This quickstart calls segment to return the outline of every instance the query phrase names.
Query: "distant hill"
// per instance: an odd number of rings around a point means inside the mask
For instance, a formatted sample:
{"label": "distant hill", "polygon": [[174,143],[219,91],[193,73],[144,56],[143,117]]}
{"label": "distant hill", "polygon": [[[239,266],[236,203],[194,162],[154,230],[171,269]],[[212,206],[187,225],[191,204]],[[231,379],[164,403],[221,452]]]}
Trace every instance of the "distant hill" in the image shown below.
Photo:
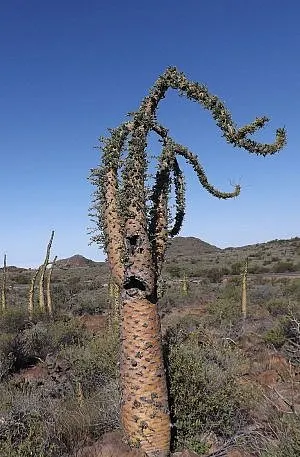
{"label": "distant hill", "polygon": [[[277,239],[262,243],[237,247],[230,247],[222,249],[201,240],[195,237],[183,237],[179,236],[169,240],[166,255],[166,264],[170,265],[174,263],[186,270],[190,269],[192,263],[195,267],[192,268],[199,270],[208,269],[214,267],[227,267],[236,262],[244,262],[247,256],[249,259],[249,268],[254,270],[258,268],[262,271],[275,271],[280,272],[286,268],[286,271],[300,271],[300,238],[296,237],[289,239]],[[97,267],[104,271],[108,266],[106,262],[97,262],[78,254],[71,257],[63,259],[57,260],[57,266],[61,268],[92,267]],[[15,266],[9,266],[6,268],[12,272],[24,271],[24,268],[19,268]],[[3,269],[0,265],[0,272]]]}
{"label": "distant hill", "polygon": [[177,257],[186,258],[198,258],[205,254],[216,254],[222,250],[215,246],[194,237],[179,237],[174,238],[170,240],[168,248],[166,254],[166,259],[171,261],[179,258]]}
{"label": "distant hill", "polygon": [[96,266],[97,264],[98,263],[90,259],[88,259],[81,255],[76,254],[76,255],[70,257],[65,259],[61,259],[56,262],[57,266],[62,267],[71,267],[69,268],[76,267],[83,267]]}
{"label": "distant hill", "polygon": [[[197,238],[193,237],[175,237],[169,241],[166,256],[170,261],[178,259],[178,257],[191,258],[197,258],[204,254],[211,254],[219,252],[221,249],[216,247]],[[61,267],[82,267],[95,266],[102,262],[98,262],[88,259],[81,255],[77,255],[64,259],[57,260],[57,265]]]}

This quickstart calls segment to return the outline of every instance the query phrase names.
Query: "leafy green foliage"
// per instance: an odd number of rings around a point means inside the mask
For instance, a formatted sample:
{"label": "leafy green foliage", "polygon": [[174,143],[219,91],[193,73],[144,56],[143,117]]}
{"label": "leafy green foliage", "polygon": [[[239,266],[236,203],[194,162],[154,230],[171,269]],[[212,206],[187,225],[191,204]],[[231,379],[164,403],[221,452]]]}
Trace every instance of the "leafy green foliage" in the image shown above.
{"label": "leafy green foliage", "polygon": [[0,382],[9,374],[15,362],[16,358],[14,352],[14,334],[4,333],[0,335]]}
{"label": "leafy green foliage", "polygon": [[[274,438],[277,439],[277,443],[268,445],[266,450],[262,452],[261,457],[298,457],[300,454],[300,421],[297,415],[294,414],[290,416],[284,416],[274,419],[272,426],[274,435],[275,434]],[[278,437],[281,437],[280,441],[278,441]]]}
{"label": "leafy green foliage", "polygon": [[24,308],[20,307],[13,308],[9,308],[3,312],[0,316],[0,327],[1,331],[6,331],[4,332],[12,333],[17,332],[24,328],[24,327],[28,321],[27,313]]}
{"label": "leafy green foliage", "polygon": [[288,323],[286,319],[283,319],[282,321],[276,324],[275,325],[275,326],[265,333],[264,338],[264,339],[267,343],[272,345],[276,348],[278,349],[282,347],[286,341],[287,337]]}
{"label": "leafy green foliage", "polygon": [[[92,439],[97,439],[104,433],[119,427],[119,396],[117,379],[118,338],[113,329],[107,333],[93,336],[89,334],[74,320],[47,323],[36,323],[19,334],[0,338],[0,363],[2,354],[6,357],[10,350],[24,351],[17,354],[19,358],[31,357],[35,354],[43,355],[51,347],[61,361],[72,364],[68,377],[73,386],[72,390],[66,390],[59,396],[53,396],[57,381],[48,376],[40,383],[19,385],[11,381],[0,383],[0,456],[7,457],[65,457],[72,454],[77,447]],[[5,375],[8,371],[13,372],[14,362],[4,369]],[[19,346],[15,342],[16,335]]]}
{"label": "leafy green foliage", "polygon": [[279,262],[273,266],[273,270],[274,272],[279,273],[292,272],[297,270],[297,268],[292,262],[286,261],[281,261]]}
{"label": "leafy green foliage", "polygon": [[208,333],[199,325],[192,331],[188,331],[187,322],[176,325],[176,329],[170,330],[167,338],[168,344],[167,348],[170,390],[173,418],[176,428],[176,448],[190,447],[198,451],[206,446],[203,433],[208,430],[213,431],[217,436],[227,437],[235,433],[247,420],[247,409],[249,405],[249,398],[237,382],[241,363],[241,353],[234,347]]}
{"label": "leafy green foliage", "polygon": [[119,343],[117,335],[115,331],[110,331],[103,335],[96,336],[86,341],[84,345],[79,344],[70,346],[65,348],[60,351],[60,356],[69,363],[72,368],[72,377],[74,384],[79,382],[82,388],[83,392],[91,393],[96,388],[105,384],[112,379],[117,379],[118,375],[117,367]]}

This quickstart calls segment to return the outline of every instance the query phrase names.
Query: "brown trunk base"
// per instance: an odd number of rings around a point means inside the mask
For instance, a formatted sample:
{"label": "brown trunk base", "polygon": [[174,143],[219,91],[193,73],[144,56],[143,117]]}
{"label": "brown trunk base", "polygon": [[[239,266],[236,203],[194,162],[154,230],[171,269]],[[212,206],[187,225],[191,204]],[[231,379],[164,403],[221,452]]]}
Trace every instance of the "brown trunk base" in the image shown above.
{"label": "brown trunk base", "polygon": [[122,399],[121,414],[124,431],[132,446],[138,447],[150,457],[168,457],[170,452],[170,422],[166,382],[162,351],[160,323],[156,305],[145,299],[136,299],[127,299],[123,302],[121,318],[122,355],[121,366]]}

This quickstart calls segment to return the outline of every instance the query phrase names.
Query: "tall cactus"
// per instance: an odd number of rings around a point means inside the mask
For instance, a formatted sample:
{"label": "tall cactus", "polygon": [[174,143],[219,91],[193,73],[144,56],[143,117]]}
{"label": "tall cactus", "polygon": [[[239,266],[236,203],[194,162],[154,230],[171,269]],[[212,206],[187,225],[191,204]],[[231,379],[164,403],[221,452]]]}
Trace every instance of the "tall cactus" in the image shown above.
{"label": "tall cactus", "polygon": [[53,318],[53,309],[51,293],[51,280],[54,267],[55,264],[57,259],[57,257],[56,255],[51,263],[51,264],[50,268],[48,272],[46,284],[46,290],[47,304],[47,308],[49,316]]}
{"label": "tall cactus", "polygon": [[248,265],[248,256],[245,261],[244,268],[242,274],[242,316],[244,321],[246,320],[247,316],[247,285]]}
{"label": "tall cactus", "polygon": [[33,319],[34,307],[34,297],[35,287],[36,281],[41,269],[41,267],[37,268],[39,269],[36,269],[31,279],[31,281],[29,289],[28,305],[28,309],[29,319],[32,320]]}
{"label": "tall cactus", "polygon": [[5,311],[7,306],[6,295],[6,291],[7,273],[7,267],[6,254],[4,254],[3,264],[2,277],[1,299],[1,305],[2,311]]}
{"label": "tall cactus", "polygon": [[[111,130],[109,138],[102,138],[102,162],[100,166],[92,170],[90,178],[96,189],[91,213],[96,223],[96,229],[91,241],[101,242],[106,251],[110,268],[115,282],[121,289],[121,384],[122,394],[121,415],[124,431],[130,443],[141,447],[149,457],[164,457],[170,454],[170,422],[166,381],[162,352],[160,323],[157,308],[157,285],[166,249],[168,237],[177,235],[181,228],[185,211],[185,188],[184,177],[177,160],[177,156],[183,157],[193,168],[202,186],[211,194],[224,200],[239,195],[240,185],[231,192],[221,192],[210,184],[197,156],[186,147],[175,142],[169,135],[168,130],[158,123],[156,116],[157,108],[169,88],[176,89],[189,99],[197,102],[211,113],[226,140],[234,146],[245,148],[249,152],[264,156],[276,153],[286,144],[286,134],[284,129],[277,129],[275,144],[260,144],[247,137],[268,123],[266,117],[257,118],[251,123],[238,129],[223,103],[215,96],[211,95],[203,85],[190,81],[174,67],[169,67],[158,79],[135,113],[131,113],[132,119]],[[160,139],[162,146],[153,188],[149,199],[147,176],[148,162],[146,153],[147,139],[149,132],[155,132]],[[176,211],[172,228],[168,224],[168,205],[172,184],[174,185],[176,197]]]}
{"label": "tall cactus", "polygon": [[39,303],[40,311],[44,314],[46,310],[45,305],[44,288],[45,276],[46,270],[49,263],[49,260],[51,248],[54,236],[54,230],[53,232],[52,230],[50,239],[48,244],[45,257],[44,262],[40,267],[39,289]]}

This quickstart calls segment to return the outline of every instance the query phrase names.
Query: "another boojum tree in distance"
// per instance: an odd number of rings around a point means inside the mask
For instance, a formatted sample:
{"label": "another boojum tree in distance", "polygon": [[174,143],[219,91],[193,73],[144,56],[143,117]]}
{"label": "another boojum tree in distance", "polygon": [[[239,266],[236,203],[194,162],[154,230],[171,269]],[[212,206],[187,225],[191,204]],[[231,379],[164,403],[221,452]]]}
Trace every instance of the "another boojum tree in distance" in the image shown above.
{"label": "another boojum tree in distance", "polygon": [[[121,314],[120,319],[121,341],[121,417],[125,435],[133,446],[139,446],[151,457],[166,457],[170,451],[170,422],[166,381],[162,351],[160,324],[157,309],[157,288],[168,239],[178,234],[181,228],[185,211],[185,186],[184,177],[177,160],[180,155],[192,166],[202,186],[213,196],[223,199],[235,197],[240,193],[240,186],[236,186],[233,192],[222,192],[210,184],[197,156],[186,147],[175,142],[169,135],[168,130],[157,121],[156,113],[159,104],[169,88],[176,89],[189,99],[197,102],[211,113],[227,142],[255,154],[264,156],[276,153],[286,144],[286,134],[284,129],[277,129],[275,144],[260,144],[247,137],[264,126],[269,120],[265,117],[257,118],[251,123],[238,129],[233,122],[230,113],[216,96],[210,94],[205,86],[190,81],[174,67],[169,67],[157,80],[137,111],[130,114],[132,119],[109,131],[109,137],[101,139],[102,158],[100,166],[92,170],[90,179],[96,187],[92,213],[97,226],[93,241],[103,243],[108,259],[112,275],[121,292]],[[150,132],[156,132],[162,144],[153,188],[149,194],[147,175],[148,170],[147,139]],[[168,205],[173,184],[175,191],[176,210],[172,227],[170,227]]]}

